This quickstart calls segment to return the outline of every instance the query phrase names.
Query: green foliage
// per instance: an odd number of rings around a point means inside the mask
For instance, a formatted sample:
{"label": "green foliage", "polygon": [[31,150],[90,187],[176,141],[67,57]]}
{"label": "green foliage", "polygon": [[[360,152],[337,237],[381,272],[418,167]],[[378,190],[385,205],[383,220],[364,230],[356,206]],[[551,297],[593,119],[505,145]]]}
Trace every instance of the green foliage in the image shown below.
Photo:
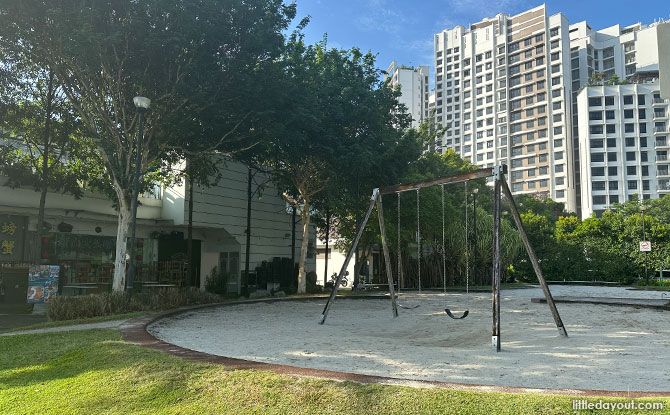
{"label": "green foliage", "polygon": [[[568,216],[563,212],[554,211],[555,204],[551,201],[543,202],[525,200],[517,204],[529,209],[522,215],[531,243],[535,249],[547,279],[554,280],[570,280],[613,281],[627,283],[644,274],[645,254],[639,251],[639,241],[643,240],[642,218],[639,201],[634,200],[621,204],[615,204],[614,209],[604,212],[601,218],[593,217],[581,221],[575,216]],[[662,198],[646,201],[645,228],[646,239],[651,241],[653,249],[646,257],[650,274],[659,269],[666,269],[670,267],[670,216],[667,211],[670,206],[670,197],[666,196]],[[534,280],[533,272],[527,259],[523,259],[514,267],[523,280]]]}
{"label": "green foliage", "polygon": [[219,271],[219,267],[214,267],[206,279],[205,286],[206,291],[213,294],[224,295],[227,293],[228,287],[229,274],[224,271]]}
{"label": "green foliage", "polygon": [[117,314],[121,314],[142,311],[155,311],[178,308],[184,306],[222,302],[222,298],[217,295],[202,292],[195,288],[175,290],[166,290],[151,294],[147,293],[139,293],[134,295],[129,299],[125,293],[116,292],[73,297],[61,296],[56,297],[49,303],[49,319],[54,320],[71,320]]}

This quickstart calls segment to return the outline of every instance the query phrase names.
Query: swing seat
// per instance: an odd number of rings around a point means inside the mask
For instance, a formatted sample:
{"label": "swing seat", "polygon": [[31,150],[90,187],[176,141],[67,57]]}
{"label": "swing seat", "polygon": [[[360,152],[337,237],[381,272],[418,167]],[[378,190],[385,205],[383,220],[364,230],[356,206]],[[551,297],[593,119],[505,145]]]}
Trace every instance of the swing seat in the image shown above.
{"label": "swing seat", "polygon": [[465,310],[463,314],[460,316],[455,316],[449,308],[445,308],[445,311],[447,315],[453,319],[462,319],[468,316],[469,312],[469,310]]}
{"label": "swing seat", "polygon": [[396,297],[396,305],[401,308],[404,309],[415,309],[419,307],[420,305],[421,304],[413,305],[404,305],[397,302],[398,298],[397,294]]}

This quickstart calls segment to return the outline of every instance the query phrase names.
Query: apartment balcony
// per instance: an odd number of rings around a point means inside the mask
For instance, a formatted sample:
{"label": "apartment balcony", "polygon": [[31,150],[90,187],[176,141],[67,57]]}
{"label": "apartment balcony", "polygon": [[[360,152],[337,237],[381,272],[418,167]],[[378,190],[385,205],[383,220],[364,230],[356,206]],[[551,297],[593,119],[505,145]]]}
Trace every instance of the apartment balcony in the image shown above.
{"label": "apartment balcony", "polygon": [[668,133],[668,128],[666,127],[654,127],[654,133]]}
{"label": "apartment balcony", "polygon": [[666,148],[670,147],[670,142],[667,140],[656,140],[655,144],[655,148],[659,149]]}
{"label": "apartment balcony", "polygon": [[654,98],[653,101],[653,105],[664,105],[668,103],[668,100],[661,98]]}
{"label": "apartment balcony", "polygon": [[667,119],[668,117],[668,116],[667,112],[663,111],[664,112],[658,112],[654,111],[654,116],[652,117],[656,120],[657,119]]}

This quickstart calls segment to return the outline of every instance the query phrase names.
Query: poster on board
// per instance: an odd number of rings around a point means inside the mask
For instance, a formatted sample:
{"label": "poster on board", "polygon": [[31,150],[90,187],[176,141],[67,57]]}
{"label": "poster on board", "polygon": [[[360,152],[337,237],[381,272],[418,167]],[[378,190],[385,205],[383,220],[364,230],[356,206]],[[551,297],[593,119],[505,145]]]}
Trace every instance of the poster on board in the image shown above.
{"label": "poster on board", "polygon": [[60,266],[50,265],[33,265],[30,266],[29,275],[27,299],[28,303],[47,303],[58,294],[58,287]]}

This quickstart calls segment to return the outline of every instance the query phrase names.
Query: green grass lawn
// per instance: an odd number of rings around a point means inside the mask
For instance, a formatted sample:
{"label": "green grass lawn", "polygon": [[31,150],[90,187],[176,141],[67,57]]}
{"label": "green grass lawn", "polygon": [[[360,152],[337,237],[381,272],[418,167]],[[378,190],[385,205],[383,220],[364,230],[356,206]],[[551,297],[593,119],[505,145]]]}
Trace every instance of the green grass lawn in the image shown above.
{"label": "green grass lawn", "polygon": [[49,321],[15,328],[7,331],[14,332],[37,329],[49,328],[73,325],[96,323],[109,321],[129,319],[141,316],[147,313],[144,312],[131,312],[133,313],[116,314],[94,317],[71,320]]}
{"label": "green grass lawn", "polygon": [[[220,365],[192,362],[123,342],[118,331],[109,329],[12,336],[0,339],[0,414],[264,414],[536,414],[572,414],[571,397],[457,391],[433,388],[419,389],[395,386],[369,385],[285,376],[263,371],[228,371]],[[670,407],[670,399],[664,399],[666,406]],[[614,414],[632,413],[605,411]]]}

